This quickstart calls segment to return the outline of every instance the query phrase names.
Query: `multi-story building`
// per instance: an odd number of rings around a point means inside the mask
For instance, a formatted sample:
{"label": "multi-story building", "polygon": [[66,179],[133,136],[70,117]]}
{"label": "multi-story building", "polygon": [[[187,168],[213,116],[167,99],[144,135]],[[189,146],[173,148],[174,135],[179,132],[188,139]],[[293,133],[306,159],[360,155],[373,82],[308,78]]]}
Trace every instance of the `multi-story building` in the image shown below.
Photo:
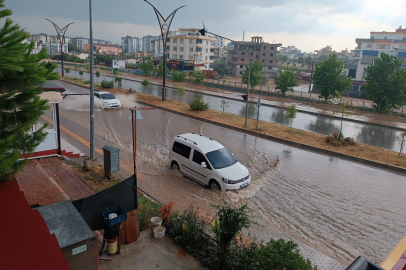
{"label": "multi-story building", "polygon": [[156,55],[162,55],[163,53],[163,43],[162,36],[155,36],[151,41],[151,45],[152,53]]}
{"label": "multi-story building", "polygon": [[168,57],[169,59],[178,60],[191,60],[195,61],[195,64],[200,64],[204,65],[204,70],[211,70],[214,59],[214,52],[212,49],[212,43],[216,39],[209,37],[201,36],[199,32],[200,29],[194,28],[180,28],[178,34],[168,36],[166,41]]}
{"label": "multi-story building", "polygon": [[302,55],[301,50],[292,45],[292,46],[285,47],[281,47],[279,51],[280,54],[288,56],[288,58],[292,60],[294,59],[298,59],[298,57]]}
{"label": "multi-story building", "polygon": [[261,63],[262,71],[266,72],[265,76],[271,78],[277,75],[277,71],[273,67],[276,62],[278,51],[278,47],[282,46],[282,43],[272,44],[264,42],[262,37],[252,37],[250,42],[246,42],[242,41],[240,42],[247,46],[249,51],[249,55],[244,46],[235,43],[233,49],[229,51],[231,58],[229,64],[232,70],[232,75],[237,77],[241,77],[242,73],[245,68],[245,65],[249,65],[249,59],[251,59],[251,62],[259,61]]}
{"label": "multi-story building", "polygon": [[154,38],[155,37],[151,35],[147,35],[142,38],[142,47],[141,51],[144,52],[151,52],[152,50],[151,46],[151,42]]}
{"label": "multi-story building", "polygon": [[70,43],[74,45],[83,52],[84,50],[84,46],[89,43],[90,43],[90,42],[89,38],[80,37],[70,38]]}
{"label": "multi-story building", "polygon": [[220,37],[215,37],[216,40],[212,43],[212,47],[214,48],[214,59],[222,58],[225,57],[227,51],[225,43],[225,39]]}
{"label": "multi-story building", "polygon": [[123,53],[124,52],[128,54],[131,54],[137,52],[136,39],[137,38],[132,37],[127,35],[126,37],[122,37],[121,40],[121,45],[123,49]]}
{"label": "multi-story building", "polygon": [[47,41],[47,36],[49,35],[42,33],[38,33],[40,34],[35,34],[31,35],[31,39],[37,42],[38,43],[40,43],[45,44]]}
{"label": "multi-story building", "polygon": [[393,32],[370,32],[370,38],[358,38],[354,41],[357,43],[357,47],[351,51],[347,65],[346,75],[352,78],[352,86],[348,93],[350,96],[363,98],[367,96],[362,88],[366,83],[364,79],[366,74],[365,68],[372,64],[375,59],[380,57],[381,53],[385,53],[397,57],[401,64],[401,69],[406,69],[406,27],[404,30],[401,26]]}
{"label": "multi-story building", "polygon": [[328,58],[333,52],[332,46],[328,45],[327,46],[319,50],[315,50],[314,59],[319,60],[324,60]]}
{"label": "multi-story building", "polygon": [[[47,51],[49,55],[55,55],[61,53],[61,44],[59,42],[51,43],[47,42],[46,45]],[[63,48],[63,52],[66,53],[68,53],[68,44],[64,44]]]}
{"label": "multi-story building", "polygon": [[[114,55],[118,55],[123,52],[123,49],[120,47],[108,44],[104,44],[94,43],[93,45],[96,49],[96,54],[103,54]],[[84,45],[84,51],[85,53],[90,52],[90,45],[89,43]]]}

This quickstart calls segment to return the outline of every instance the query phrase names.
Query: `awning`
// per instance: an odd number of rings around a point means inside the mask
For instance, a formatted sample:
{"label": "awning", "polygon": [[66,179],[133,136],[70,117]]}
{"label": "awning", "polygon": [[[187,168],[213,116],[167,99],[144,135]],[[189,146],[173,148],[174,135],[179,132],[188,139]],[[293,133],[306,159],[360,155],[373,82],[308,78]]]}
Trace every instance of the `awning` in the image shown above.
{"label": "awning", "polygon": [[41,94],[40,95],[40,99],[43,100],[48,100],[47,104],[48,103],[63,103],[64,101],[60,92],[54,92],[50,91],[48,92],[44,92]]}

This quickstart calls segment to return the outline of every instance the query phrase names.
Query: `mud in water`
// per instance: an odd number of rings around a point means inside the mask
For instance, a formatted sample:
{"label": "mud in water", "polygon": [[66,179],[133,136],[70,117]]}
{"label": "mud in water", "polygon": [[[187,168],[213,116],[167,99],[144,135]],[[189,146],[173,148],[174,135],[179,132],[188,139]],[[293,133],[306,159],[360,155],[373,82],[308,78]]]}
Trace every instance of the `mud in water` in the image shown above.
{"label": "mud in water", "polygon": [[[158,110],[142,111],[143,119],[137,121],[137,166],[140,176],[139,186],[162,202],[174,201],[178,209],[183,209],[193,204],[210,213],[215,213],[209,203],[219,203],[223,198],[232,205],[239,206],[248,203],[258,217],[267,224],[347,265],[355,258],[360,255],[380,264],[406,232],[406,214],[402,202],[406,200],[406,183],[404,177],[358,164],[327,156],[300,150],[203,123]],[[241,163],[248,167],[252,176],[252,184],[243,190],[222,193],[209,190],[169,168],[168,153],[173,137],[186,132],[199,133],[217,140],[230,150]],[[122,161],[131,165],[132,139],[130,113],[128,107],[117,110],[95,111],[96,133],[121,148]],[[82,110],[75,110],[70,105],[65,108],[61,105],[61,115],[89,129],[89,113]],[[126,101],[126,107],[135,106],[135,101],[131,95],[125,95],[119,100]],[[76,103],[82,108],[81,102]]]}

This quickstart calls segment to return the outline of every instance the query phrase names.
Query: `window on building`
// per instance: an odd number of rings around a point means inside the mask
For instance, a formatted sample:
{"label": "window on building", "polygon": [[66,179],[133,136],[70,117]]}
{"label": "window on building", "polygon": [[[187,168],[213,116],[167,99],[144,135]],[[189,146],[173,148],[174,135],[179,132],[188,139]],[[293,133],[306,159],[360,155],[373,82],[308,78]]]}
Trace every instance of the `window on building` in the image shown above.
{"label": "window on building", "polygon": [[183,55],[179,55],[179,58],[182,59],[183,59]]}
{"label": "window on building", "polygon": [[273,60],[269,60],[269,63],[273,63]]}
{"label": "window on building", "polygon": [[209,60],[208,59],[207,55],[205,58],[205,61]]}
{"label": "window on building", "polygon": [[173,51],[177,51],[177,47],[175,45],[173,48]]}
{"label": "window on building", "polygon": [[166,41],[168,43],[170,43],[170,38],[167,38]]}
{"label": "window on building", "polygon": [[375,48],[378,49],[383,49],[384,47],[384,45],[382,44],[376,44]]}
{"label": "window on building", "polygon": [[268,69],[271,70],[272,70],[272,66],[269,66]]}
{"label": "window on building", "polygon": [[208,53],[208,48],[206,48],[206,53]]}
{"label": "window on building", "polygon": [[214,56],[210,56],[210,60],[214,60]]}
{"label": "window on building", "polygon": [[272,57],[275,55],[272,53],[269,55]]}
{"label": "window on building", "polygon": [[196,52],[202,52],[202,48],[196,48]]}
{"label": "window on building", "polygon": [[256,58],[258,58],[258,55],[256,55]]}
{"label": "window on building", "polygon": [[253,56],[253,52],[251,52],[250,55]]}
{"label": "window on building", "polygon": [[194,40],[192,39],[190,39],[189,42],[189,44],[194,44]]}
{"label": "window on building", "polygon": [[366,48],[372,48],[372,44],[366,44]]}
{"label": "window on building", "polygon": [[197,39],[196,42],[196,44],[202,44],[203,42],[203,40],[199,39]]}
{"label": "window on building", "polygon": [[404,45],[400,45],[399,48],[401,49],[405,49],[405,46]]}
{"label": "window on building", "polygon": [[391,47],[390,43],[389,45],[388,43],[386,46],[385,44],[385,49],[390,49]]}
{"label": "window on building", "polygon": [[244,60],[245,59],[241,58],[241,62],[244,62]]}
{"label": "window on building", "polygon": [[175,54],[173,54],[173,59],[176,59],[177,57],[177,55]]}
{"label": "window on building", "polygon": [[242,71],[240,71],[240,75],[242,75]]}
{"label": "window on building", "polygon": [[240,68],[243,68],[244,66],[245,65],[240,65]]}
{"label": "window on building", "polygon": [[181,47],[179,48],[180,52],[183,52],[185,50],[183,49],[185,48]]}
{"label": "window on building", "polygon": [[271,47],[271,50],[274,50],[274,47]]}
{"label": "window on building", "polygon": [[208,41],[206,39],[206,46],[208,46]]}
{"label": "window on building", "polygon": [[183,39],[180,39],[180,43],[183,44]]}
{"label": "window on building", "polygon": [[189,56],[189,60],[193,60],[193,56]]}
{"label": "window on building", "polygon": [[265,60],[262,60],[262,63],[265,63]]}
{"label": "window on building", "polygon": [[263,46],[263,49],[266,50],[266,46]]}
{"label": "window on building", "polygon": [[241,55],[245,55],[245,52],[241,52]]}
{"label": "window on building", "polygon": [[263,53],[263,56],[265,56],[265,53]]}
{"label": "window on building", "polygon": [[190,49],[189,47],[189,52],[193,52],[193,47],[191,47]]}

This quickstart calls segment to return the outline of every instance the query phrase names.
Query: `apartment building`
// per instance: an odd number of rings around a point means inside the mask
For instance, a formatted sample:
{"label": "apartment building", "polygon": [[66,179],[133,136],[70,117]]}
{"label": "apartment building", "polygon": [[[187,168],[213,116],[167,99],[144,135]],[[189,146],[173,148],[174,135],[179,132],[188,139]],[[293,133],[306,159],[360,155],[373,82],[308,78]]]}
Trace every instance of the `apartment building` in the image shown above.
{"label": "apartment building", "polygon": [[366,96],[362,86],[366,84],[364,77],[366,76],[365,68],[372,64],[376,58],[379,58],[381,53],[385,53],[397,57],[401,64],[401,68],[406,70],[406,29],[401,26],[393,32],[388,32],[384,31],[378,32],[372,31],[369,38],[356,38],[357,47],[352,51],[347,62],[346,76],[352,77],[352,86],[348,93],[350,96],[364,98]]}
{"label": "apartment building", "polygon": [[226,56],[227,48],[226,49],[225,39],[220,37],[215,37],[216,40],[213,43],[212,41],[212,46],[214,49],[214,59],[222,58]]}
{"label": "apartment building", "polygon": [[[93,45],[96,49],[96,54],[103,54],[114,55],[118,55],[123,52],[123,49],[120,47],[114,45],[106,44],[94,43]],[[84,52],[86,53],[90,52],[90,44],[85,44],[84,47]]]}
{"label": "apartment building", "polygon": [[199,32],[200,29],[194,28],[181,28],[177,34],[173,35],[169,35],[166,42],[167,48],[168,58],[174,60],[193,60],[198,65],[204,65],[204,70],[212,70],[212,65],[214,61],[214,48],[212,48],[212,43],[216,41],[214,38],[201,36]]}
{"label": "apartment building", "polygon": [[251,59],[251,62],[259,61],[261,63],[262,71],[266,72],[265,76],[271,78],[277,75],[277,71],[273,68],[276,62],[277,57],[278,53],[278,47],[282,47],[281,43],[276,44],[272,44],[264,42],[262,37],[252,37],[250,42],[246,42],[242,41],[240,42],[248,47],[249,55],[245,48],[245,47],[235,43],[233,49],[229,51],[230,59],[229,64],[232,70],[232,75],[237,77],[241,77],[245,66],[249,64],[249,59]]}
{"label": "apartment building", "polygon": [[155,37],[151,35],[146,35],[148,36],[143,36],[142,41],[142,50],[140,51],[145,52],[150,52],[152,51],[151,42]]}
{"label": "apartment building", "polygon": [[70,43],[77,47],[82,53],[84,50],[84,46],[89,43],[90,43],[90,42],[89,38],[79,37],[75,37],[70,39]]}
{"label": "apartment building", "polygon": [[[52,42],[47,42],[45,45],[47,49],[48,54],[50,55],[54,55],[58,54],[62,52],[61,48],[61,44],[58,42],[50,43]],[[63,52],[66,53],[68,53],[68,44],[64,44],[63,48]]]}

